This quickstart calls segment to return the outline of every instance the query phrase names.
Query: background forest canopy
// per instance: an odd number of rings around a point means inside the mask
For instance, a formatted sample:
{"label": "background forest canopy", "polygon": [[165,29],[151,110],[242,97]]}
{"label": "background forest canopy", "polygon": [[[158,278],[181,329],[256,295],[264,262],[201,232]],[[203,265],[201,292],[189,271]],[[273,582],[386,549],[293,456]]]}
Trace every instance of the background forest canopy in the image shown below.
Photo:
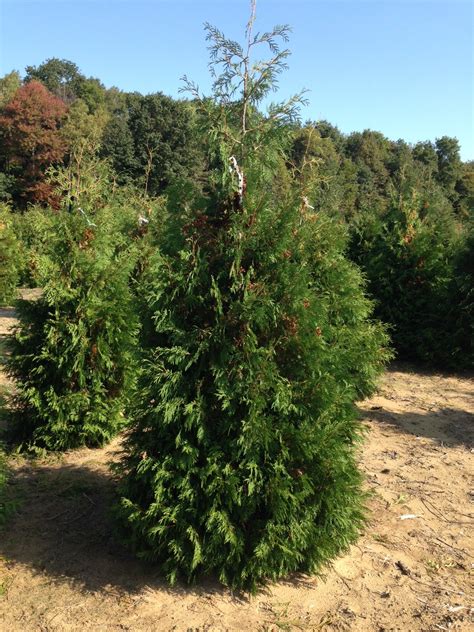
{"label": "background forest canopy", "polygon": [[[297,113],[287,120],[287,146],[282,148],[281,163],[275,175],[281,188],[293,177],[301,177],[306,164],[312,168],[307,190],[310,206],[346,227],[347,239],[346,253],[366,273],[368,293],[376,300],[376,315],[392,326],[392,338],[400,357],[432,362],[457,368],[473,365],[472,332],[472,261],[474,190],[474,161],[462,162],[458,139],[446,136],[412,145],[402,140],[392,141],[373,129],[345,134],[326,120],[301,122]],[[88,213],[118,194],[150,201],[164,198],[186,188],[203,191],[210,170],[207,134],[196,94],[178,100],[159,92],[145,95],[105,88],[99,79],[83,75],[77,65],[67,60],[52,58],[37,66],[27,66],[23,79],[16,70],[0,78],[0,203],[9,207],[18,224],[26,209],[70,209],[79,205]],[[31,227],[16,229],[31,241]],[[31,272],[19,272],[20,277],[32,284]],[[232,100],[223,105],[231,111]],[[255,113],[263,119],[269,114]]]}
{"label": "background forest canopy", "polygon": [[[117,185],[133,185],[152,196],[160,195],[178,178],[197,179],[205,170],[205,149],[199,126],[198,113],[193,99],[174,99],[159,92],[145,95],[105,88],[99,79],[84,76],[74,62],[53,58],[37,66],[27,66],[23,80],[15,70],[0,79],[0,199],[23,209],[30,203],[50,203],[54,182],[47,175],[48,170],[59,165],[68,165],[77,158],[77,153],[93,155],[106,161]],[[459,140],[445,136],[411,145],[401,140],[391,141],[378,131],[366,130],[346,135],[328,121],[294,122],[292,156],[299,161],[305,152],[317,159],[325,205],[330,199],[347,218],[359,210],[385,207],[391,193],[402,181],[423,191],[429,186],[438,190],[460,215],[467,216],[474,200],[474,161],[461,162]]]}

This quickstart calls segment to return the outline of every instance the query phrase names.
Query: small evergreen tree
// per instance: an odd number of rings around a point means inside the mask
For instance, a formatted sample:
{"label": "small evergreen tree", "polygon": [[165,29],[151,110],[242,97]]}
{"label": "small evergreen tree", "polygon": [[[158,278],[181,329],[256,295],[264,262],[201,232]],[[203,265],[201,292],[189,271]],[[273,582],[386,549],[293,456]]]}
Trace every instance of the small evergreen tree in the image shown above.
{"label": "small evergreen tree", "polygon": [[83,445],[98,446],[109,440],[124,424],[123,411],[134,374],[134,343],[137,327],[128,280],[135,259],[132,247],[127,247],[111,228],[105,211],[96,212],[93,223],[76,208],[71,215],[63,211],[56,217],[55,231],[48,222],[50,241],[47,252],[38,253],[36,276],[43,288],[42,296],[36,301],[21,300],[17,304],[19,325],[11,341],[11,356],[7,363],[9,374],[17,380],[17,390],[14,397],[11,424],[12,438],[27,448],[37,447],[52,450],[63,450]]}
{"label": "small evergreen tree", "polygon": [[[209,115],[209,180],[205,196],[170,198],[170,211],[158,251],[142,286],[150,314],[151,327],[122,468],[124,478],[119,512],[128,540],[140,556],[159,561],[170,582],[182,577],[190,581],[200,574],[215,573],[225,585],[249,590],[294,571],[315,572],[355,540],[363,522],[363,498],[360,474],[356,465],[356,450],[361,431],[353,401],[370,392],[386,358],[384,329],[369,320],[371,305],[363,293],[360,273],[343,257],[344,229],[321,213],[314,213],[299,186],[278,181],[285,168],[285,150],[300,98],[270,109],[265,117],[258,109],[285,65],[288,50],[280,50],[279,39],[287,39],[288,27],[276,27],[272,32],[254,35],[251,13],[245,49],[208,25],[207,30],[215,65],[223,64],[223,73],[215,75],[215,98],[200,100]],[[273,59],[251,64],[248,58],[258,44],[269,44]]]}
{"label": "small evergreen tree", "polygon": [[0,305],[9,303],[14,299],[19,279],[20,260],[19,251],[19,244],[14,231],[12,214],[6,205],[0,205]]}
{"label": "small evergreen tree", "polygon": [[400,359],[429,363],[451,368],[465,368],[472,366],[471,325],[469,315],[472,310],[472,302],[469,266],[470,252],[467,231],[456,218],[451,205],[437,188],[424,190],[402,181],[392,191],[392,197],[386,213],[361,214],[353,227],[352,255],[365,272],[369,281],[369,289],[376,302],[376,315],[383,321],[391,325],[393,343]]}

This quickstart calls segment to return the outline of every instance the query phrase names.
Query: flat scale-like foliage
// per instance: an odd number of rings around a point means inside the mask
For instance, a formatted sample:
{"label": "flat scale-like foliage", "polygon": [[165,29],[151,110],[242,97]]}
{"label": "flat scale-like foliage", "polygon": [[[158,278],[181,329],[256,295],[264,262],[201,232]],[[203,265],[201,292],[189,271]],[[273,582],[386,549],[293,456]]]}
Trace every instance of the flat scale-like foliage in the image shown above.
{"label": "flat scale-like foliage", "polygon": [[[215,60],[224,59],[228,70],[214,86],[225,105],[210,104],[211,120],[221,119],[216,127],[209,127],[211,176],[205,198],[170,200],[169,219],[163,230],[159,248],[141,286],[150,316],[151,326],[122,466],[123,484],[119,511],[128,541],[140,556],[159,562],[170,582],[213,573],[228,587],[251,590],[294,571],[316,572],[356,539],[363,522],[364,500],[356,460],[361,428],[353,402],[371,391],[387,355],[384,329],[370,320],[371,304],[364,296],[360,271],[343,257],[344,238],[341,226],[311,209],[297,184],[284,187],[277,181],[278,165],[284,162],[285,124],[291,123],[294,103],[271,110],[266,118],[258,113],[249,95],[264,96],[275,75],[275,68],[259,82],[264,63],[248,68],[248,54],[234,42],[228,42],[216,29],[208,28]],[[231,82],[240,71],[245,81],[240,123],[234,120],[222,92],[231,93]],[[285,60],[275,41],[287,35],[284,26],[252,39],[252,18],[247,29],[248,41],[269,43],[275,59]]]}
{"label": "flat scale-like foliage", "polygon": [[[142,373],[133,429],[128,439],[122,507],[136,551],[160,562],[172,582],[180,573],[189,580],[199,573],[216,573],[227,586],[250,588],[293,571],[315,571],[354,541],[362,525],[363,505],[360,475],[356,466],[356,450],[361,431],[353,401],[370,392],[386,354],[381,347],[387,342],[381,328],[367,319],[372,308],[363,295],[360,272],[340,254],[332,234],[339,229],[320,215],[300,226],[299,208],[279,208],[259,198],[256,207],[250,201],[254,192],[249,191],[246,210],[229,218],[226,230],[222,226],[222,210],[198,220],[197,225],[207,224],[207,237],[194,233],[181,243],[169,243],[166,253],[158,255],[146,289],[158,343],[149,354]],[[252,228],[244,229],[253,216]]]}
{"label": "flat scale-like foliage", "polygon": [[81,446],[99,446],[109,440],[124,424],[123,410],[133,376],[134,344],[137,326],[128,280],[134,261],[133,251],[119,246],[117,236],[99,214],[94,218],[97,226],[78,213],[71,216],[62,211],[57,220],[56,231],[52,232],[48,253],[39,257],[37,274],[45,279],[42,296],[38,300],[17,302],[19,325],[11,341],[11,355],[7,365],[10,375],[16,379],[18,389],[14,395],[11,427],[13,439],[24,446],[60,450]]}
{"label": "flat scale-like foliage", "polygon": [[469,226],[462,226],[445,200],[424,198],[416,190],[408,188],[394,196],[386,213],[377,219],[368,214],[361,222],[353,244],[355,258],[364,270],[369,282],[369,288],[376,302],[376,314],[383,321],[390,324],[394,346],[400,359],[427,363],[451,369],[473,368],[472,331],[472,244],[469,240]]}

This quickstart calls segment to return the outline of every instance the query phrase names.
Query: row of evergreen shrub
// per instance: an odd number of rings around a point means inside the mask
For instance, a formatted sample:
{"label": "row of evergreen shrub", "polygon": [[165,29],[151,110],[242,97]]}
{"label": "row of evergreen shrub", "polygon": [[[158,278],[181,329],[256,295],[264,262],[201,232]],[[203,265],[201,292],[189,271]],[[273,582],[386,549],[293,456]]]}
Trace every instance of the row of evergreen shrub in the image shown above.
{"label": "row of evergreen shrub", "polygon": [[[231,588],[251,590],[294,571],[317,572],[354,541],[364,521],[364,495],[356,454],[363,430],[354,403],[372,392],[390,352],[385,326],[375,319],[360,270],[346,258],[347,231],[342,221],[310,203],[314,174],[309,162],[290,176],[286,161],[299,98],[271,108],[266,118],[257,108],[272,88],[288,54],[277,45],[288,36],[286,27],[253,37],[253,16],[247,30],[248,50],[261,43],[270,45],[273,62],[248,65],[248,54],[214,28],[207,26],[212,57],[225,65],[213,99],[198,99],[208,146],[208,181],[190,186],[175,186],[158,217],[127,201],[88,199],[83,209],[71,198],[58,213],[38,213],[22,228],[28,237],[28,274],[44,288],[38,301],[18,301],[19,326],[12,339],[8,370],[18,383],[12,402],[12,434],[24,447],[62,450],[83,445],[101,445],[126,426],[118,515],[126,541],[141,556],[159,563],[171,583],[211,573]],[[447,293],[451,280],[445,279],[443,246],[431,252],[438,229],[423,218],[414,202],[400,201],[387,216],[380,231],[361,225],[361,240],[368,244],[366,270],[371,283],[377,277],[383,257],[391,264],[386,300],[398,281],[402,298],[412,285],[432,288],[423,275],[426,268]],[[455,290],[462,293],[469,282],[468,261],[457,263],[464,275]],[[240,102],[229,108],[243,75],[247,84]],[[428,304],[421,302],[415,309],[428,312]],[[406,316],[403,306],[396,317]]]}

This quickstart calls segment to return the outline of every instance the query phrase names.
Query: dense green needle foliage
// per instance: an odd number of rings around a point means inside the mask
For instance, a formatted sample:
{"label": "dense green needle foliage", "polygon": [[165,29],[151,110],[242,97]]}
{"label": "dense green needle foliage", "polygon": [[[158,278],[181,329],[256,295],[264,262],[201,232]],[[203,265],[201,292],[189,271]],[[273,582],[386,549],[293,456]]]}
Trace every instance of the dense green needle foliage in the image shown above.
{"label": "dense green needle foliage", "polygon": [[17,303],[19,325],[11,342],[11,356],[7,364],[8,371],[17,381],[17,391],[13,399],[12,438],[24,446],[61,450],[83,445],[98,446],[109,440],[124,424],[123,410],[134,373],[134,343],[137,327],[128,280],[135,258],[133,251],[114,231],[104,208],[94,216],[94,223],[88,222],[78,211],[70,215],[63,211],[56,218],[55,228],[51,232],[49,250],[38,257],[37,278],[45,280],[41,298],[31,301],[22,300]]}
{"label": "dense green needle foliage", "polygon": [[19,278],[20,260],[19,252],[20,246],[15,234],[13,227],[13,217],[8,207],[4,205],[0,205],[0,305],[9,303],[14,299]]}
{"label": "dense green needle foliage", "polygon": [[[344,256],[344,228],[323,213],[313,213],[297,185],[278,182],[278,163],[284,163],[284,131],[293,118],[295,102],[271,110],[265,118],[254,107],[268,91],[280,66],[266,76],[264,64],[248,67],[248,54],[209,26],[213,57],[230,61],[215,86],[218,97],[214,102],[202,101],[214,123],[209,127],[211,175],[205,197],[169,201],[169,216],[160,245],[142,285],[152,324],[122,465],[123,483],[119,512],[128,541],[139,555],[159,562],[170,582],[213,573],[227,586],[254,591],[260,585],[295,571],[316,572],[355,540],[363,523],[363,496],[356,458],[361,429],[353,402],[370,392],[388,354],[384,329],[370,320],[371,304],[365,297],[360,272]],[[250,20],[248,42],[266,42],[281,65],[286,54],[277,47],[278,36],[287,37],[284,26],[253,39]],[[244,78],[243,100],[235,105],[236,119],[229,118],[229,108],[222,107],[239,72]]]}

